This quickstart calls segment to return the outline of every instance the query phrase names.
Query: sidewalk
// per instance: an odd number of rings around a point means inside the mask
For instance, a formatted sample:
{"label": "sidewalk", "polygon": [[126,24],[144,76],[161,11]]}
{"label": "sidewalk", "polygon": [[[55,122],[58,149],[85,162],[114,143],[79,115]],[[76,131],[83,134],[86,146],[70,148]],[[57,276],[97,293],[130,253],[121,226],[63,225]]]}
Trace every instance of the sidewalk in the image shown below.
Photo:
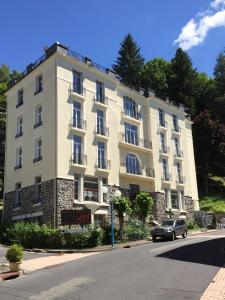
{"label": "sidewalk", "polygon": [[224,300],[225,298],[225,266],[218,271],[218,272],[212,281],[206,289],[203,294],[200,300]]}

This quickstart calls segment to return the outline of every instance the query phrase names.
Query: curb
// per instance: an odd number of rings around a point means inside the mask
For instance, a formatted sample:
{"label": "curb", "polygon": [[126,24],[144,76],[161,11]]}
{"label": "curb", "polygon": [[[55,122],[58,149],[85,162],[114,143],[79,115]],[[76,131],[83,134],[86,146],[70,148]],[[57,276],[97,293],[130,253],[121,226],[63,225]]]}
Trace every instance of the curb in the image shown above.
{"label": "curb", "polygon": [[125,248],[131,248],[137,246],[144,245],[152,242],[150,241],[152,240],[147,240],[132,244],[132,243],[117,244],[113,246],[115,247],[109,246],[105,248],[97,248],[89,249],[91,248],[85,249],[43,249],[36,248],[32,249],[24,249],[24,250],[29,252],[44,253],[66,254],[77,253],[87,253],[100,252],[104,252],[118,249]]}

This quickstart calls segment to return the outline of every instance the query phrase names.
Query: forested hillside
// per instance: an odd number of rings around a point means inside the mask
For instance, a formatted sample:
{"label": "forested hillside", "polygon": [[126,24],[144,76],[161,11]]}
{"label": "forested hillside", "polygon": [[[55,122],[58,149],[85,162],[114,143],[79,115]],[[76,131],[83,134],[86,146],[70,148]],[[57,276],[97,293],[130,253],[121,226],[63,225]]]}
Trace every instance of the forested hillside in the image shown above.
{"label": "forested hillside", "polygon": [[187,113],[190,114],[193,121],[193,135],[197,175],[199,191],[201,195],[217,195],[218,199],[221,197],[225,199],[225,186],[223,177],[225,177],[225,51],[221,52],[215,60],[214,74],[213,79],[206,74],[198,72],[193,66],[189,55],[180,48],[176,52],[175,56],[169,62],[159,57],[149,61],[145,60],[140,53],[140,49],[130,34],[128,34],[121,43],[117,59],[112,67],[120,76],[122,81],[126,84],[135,89],[144,88],[147,96],[149,89],[155,90],[155,95],[165,100],[167,98],[176,105],[180,103],[187,107]]}

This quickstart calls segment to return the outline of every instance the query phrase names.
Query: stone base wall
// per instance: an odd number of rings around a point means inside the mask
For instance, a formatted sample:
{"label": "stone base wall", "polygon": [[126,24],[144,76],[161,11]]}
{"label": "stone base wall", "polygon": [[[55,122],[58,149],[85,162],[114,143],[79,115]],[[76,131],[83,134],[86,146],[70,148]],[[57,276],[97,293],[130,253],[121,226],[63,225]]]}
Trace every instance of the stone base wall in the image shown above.
{"label": "stone base wall", "polygon": [[155,202],[154,203],[153,213],[153,217],[156,221],[161,222],[161,220],[165,218],[166,216],[166,202],[164,193],[155,192],[151,192],[153,193],[150,193]]}
{"label": "stone base wall", "polygon": [[185,200],[186,212],[186,216],[187,220],[193,220],[194,218],[194,206],[193,199],[191,197],[187,196],[185,196]]}
{"label": "stone base wall", "polygon": [[85,209],[85,206],[81,204],[75,204],[74,201],[74,182],[73,180],[65,179],[61,179],[57,178],[56,180],[57,184],[57,188],[56,192],[57,194],[57,200],[56,217],[57,215],[56,222],[56,226],[60,226],[61,224],[61,210],[70,210]]}
{"label": "stone base wall", "polygon": [[34,185],[22,188],[21,195],[21,207],[13,209],[13,205],[15,197],[15,191],[9,192],[4,195],[4,200],[3,221],[5,222],[9,222],[13,221],[13,218],[17,217],[17,220],[24,219],[30,219],[35,218],[36,214],[42,215],[41,218],[43,223],[53,225],[54,223],[54,180],[49,180],[42,183],[42,200],[40,204],[35,204],[35,191]]}

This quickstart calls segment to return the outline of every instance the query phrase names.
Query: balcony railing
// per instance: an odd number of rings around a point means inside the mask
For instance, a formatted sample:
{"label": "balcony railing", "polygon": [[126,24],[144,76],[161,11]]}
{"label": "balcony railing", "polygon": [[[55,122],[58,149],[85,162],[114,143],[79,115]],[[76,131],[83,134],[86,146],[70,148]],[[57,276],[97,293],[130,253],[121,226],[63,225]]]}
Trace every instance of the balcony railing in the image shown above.
{"label": "balcony railing", "polygon": [[96,134],[108,137],[109,135],[109,128],[104,126],[99,126],[97,125],[95,129],[95,134]]}
{"label": "balcony railing", "polygon": [[33,163],[34,163],[38,162],[42,160],[42,156],[38,156],[40,157],[37,157],[33,159]]}
{"label": "balcony railing", "polygon": [[96,104],[100,103],[98,104],[102,104],[108,106],[108,97],[104,96],[100,97],[95,94],[94,97],[94,103]]}
{"label": "balcony railing", "polygon": [[183,151],[179,150],[177,151],[175,151],[174,156],[174,157],[183,158]]}
{"label": "balcony railing", "polygon": [[124,108],[122,112],[123,114],[123,115],[127,116],[131,118],[133,118],[137,120],[141,120],[141,113],[139,111],[131,110]]}
{"label": "balcony railing", "polygon": [[17,104],[16,103],[16,108],[17,108],[23,105],[24,101],[23,103],[23,100],[19,100]]}
{"label": "balcony railing", "polygon": [[22,164],[19,164],[15,166],[14,169],[17,170],[22,168]]}
{"label": "balcony railing", "polygon": [[162,177],[162,180],[167,182],[171,182],[172,180],[172,175],[169,173],[164,173]]}
{"label": "balcony railing", "polygon": [[73,164],[83,165],[86,166],[87,164],[87,155],[83,154],[75,153],[72,155],[72,160]]}
{"label": "balcony railing", "polygon": [[163,120],[159,121],[158,127],[159,126],[161,128],[166,128],[164,129],[168,128],[168,122],[167,122]]}
{"label": "balcony railing", "polygon": [[137,137],[131,138],[130,139],[128,135],[127,137],[124,133],[120,133],[119,136],[119,141],[124,143],[128,143],[126,144],[142,147],[148,149],[152,149],[152,142],[148,140],[144,139],[141,139]]}
{"label": "balcony railing", "polygon": [[22,131],[18,133],[15,135],[15,138],[19,138],[19,137],[23,136],[23,132]]}
{"label": "balcony railing", "polygon": [[176,180],[176,183],[181,184],[185,184],[185,177],[183,176],[178,176]]}
{"label": "balcony railing", "polygon": [[180,133],[181,131],[181,130],[180,126],[177,125],[172,128],[173,133]]}
{"label": "balcony railing", "polygon": [[133,175],[137,175],[146,177],[150,177],[155,178],[155,174],[154,169],[145,167],[141,168],[143,169],[129,170],[129,168],[125,167],[125,173]]}
{"label": "balcony railing", "polygon": [[43,125],[43,121],[40,121],[34,124],[34,129],[39,127]]}
{"label": "balcony railing", "polygon": [[82,129],[80,130],[85,130],[87,129],[87,125],[86,120],[80,119],[72,118],[70,123],[70,127],[73,128]]}
{"label": "balcony railing", "polygon": [[76,84],[72,84],[70,89],[70,93],[75,93],[79,95],[84,96],[86,95],[86,90],[83,86],[83,85]]}
{"label": "balcony railing", "polygon": [[159,152],[163,154],[169,154],[170,152],[170,150],[168,146],[161,146]]}
{"label": "balcony railing", "polygon": [[111,164],[110,160],[102,159],[100,159],[96,161],[96,168],[101,169],[110,170],[111,166]]}

